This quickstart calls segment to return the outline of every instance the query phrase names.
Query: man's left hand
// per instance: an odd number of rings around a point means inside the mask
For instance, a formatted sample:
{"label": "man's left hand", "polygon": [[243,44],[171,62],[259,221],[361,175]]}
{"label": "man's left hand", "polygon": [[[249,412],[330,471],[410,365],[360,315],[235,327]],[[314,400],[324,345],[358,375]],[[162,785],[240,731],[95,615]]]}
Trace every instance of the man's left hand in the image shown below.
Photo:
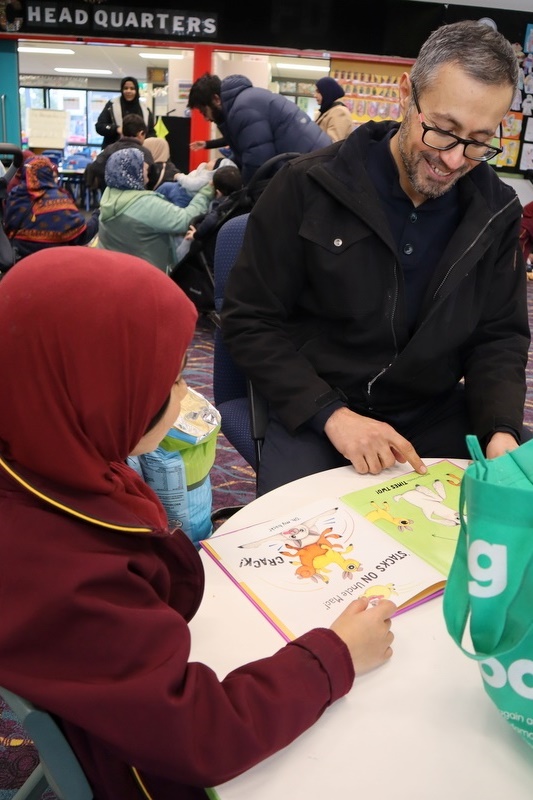
{"label": "man's left hand", "polygon": [[496,432],[491,438],[486,449],[486,455],[488,459],[496,458],[506,453],[519,447],[519,445],[511,434],[503,432]]}

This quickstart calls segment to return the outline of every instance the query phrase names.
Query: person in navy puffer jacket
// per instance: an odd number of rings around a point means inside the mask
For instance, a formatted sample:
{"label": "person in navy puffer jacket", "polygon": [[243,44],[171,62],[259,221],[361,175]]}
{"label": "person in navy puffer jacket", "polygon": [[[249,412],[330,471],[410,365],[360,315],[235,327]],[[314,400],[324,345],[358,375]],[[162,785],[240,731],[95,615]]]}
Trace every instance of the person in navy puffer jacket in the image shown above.
{"label": "person in navy puffer jacket", "polygon": [[187,107],[199,110],[206,119],[216,124],[222,135],[224,143],[230,147],[235,161],[240,168],[244,184],[248,182],[258,168],[268,160],[276,155],[288,152],[307,153],[331,145],[331,140],[299,107],[284,96],[272,92],[266,89],[254,87],[249,79],[242,75],[231,75],[221,80],[218,76],[205,73],[191,87]]}

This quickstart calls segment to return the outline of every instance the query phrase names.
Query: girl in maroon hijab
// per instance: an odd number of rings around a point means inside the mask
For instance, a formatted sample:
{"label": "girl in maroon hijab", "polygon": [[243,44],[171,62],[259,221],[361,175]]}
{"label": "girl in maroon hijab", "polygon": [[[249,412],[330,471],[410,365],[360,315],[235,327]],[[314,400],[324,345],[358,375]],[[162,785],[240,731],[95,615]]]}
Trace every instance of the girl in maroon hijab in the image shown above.
{"label": "girl in maroon hijab", "polygon": [[[0,398],[0,592],[7,613],[0,614],[0,683],[57,716],[91,783],[96,800],[128,800],[144,796],[159,800],[205,798],[202,787],[225,782],[290,742],[313,723],[332,702],[350,690],[355,673],[382,664],[391,654],[390,616],[396,607],[388,601],[367,610],[364,599],[352,603],[330,629],[316,629],[287,645],[272,657],[245,665],[221,680],[204,664],[189,662],[190,636],[187,624],[201,602],[203,574],[199,553],[183,533],[169,531],[164,511],[156,496],[124,462],[128,454],[153,450],[176,418],[185,387],[181,372],[197,316],[192,303],[164,273],[138,258],[116,252],[73,247],[48,249],[27,257],[0,281],[0,373],[4,376]],[[306,691],[294,691],[295,675]]]}

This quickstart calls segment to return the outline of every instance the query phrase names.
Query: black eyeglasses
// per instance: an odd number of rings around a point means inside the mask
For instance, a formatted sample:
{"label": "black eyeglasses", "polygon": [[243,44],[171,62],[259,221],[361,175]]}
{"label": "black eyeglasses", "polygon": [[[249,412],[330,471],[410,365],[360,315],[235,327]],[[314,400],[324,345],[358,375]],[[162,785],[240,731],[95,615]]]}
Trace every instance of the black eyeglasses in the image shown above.
{"label": "black eyeglasses", "polygon": [[414,83],[411,82],[413,99],[418,112],[419,120],[423,130],[422,138],[422,142],[432,149],[443,151],[451,150],[459,144],[463,145],[464,156],[469,159],[482,162],[487,161],[503,151],[501,147],[490,146],[472,139],[465,139],[448,132],[429,126],[424,122],[417,95]]}

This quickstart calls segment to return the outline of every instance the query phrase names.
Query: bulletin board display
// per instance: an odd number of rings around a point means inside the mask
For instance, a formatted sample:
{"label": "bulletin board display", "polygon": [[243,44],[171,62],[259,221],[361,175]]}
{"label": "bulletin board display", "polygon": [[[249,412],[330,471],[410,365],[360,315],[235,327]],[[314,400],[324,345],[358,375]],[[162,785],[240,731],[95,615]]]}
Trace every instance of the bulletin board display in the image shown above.
{"label": "bulletin board display", "polygon": [[345,93],[344,103],[351,112],[355,127],[370,120],[401,120],[401,112],[399,100],[399,78],[405,72],[409,72],[414,60],[402,60],[397,62],[387,61],[373,61],[369,60],[351,61],[332,60],[330,71],[331,76],[341,85]]}
{"label": "bulletin board display", "polygon": [[49,109],[27,109],[27,115],[26,122],[28,134],[28,142],[30,149],[46,148],[63,150],[67,139],[67,132],[68,116],[66,111]]}
{"label": "bulletin board display", "polygon": [[517,51],[517,56],[519,60],[519,77],[510,109],[502,121],[500,133],[501,139],[499,146],[503,148],[503,152],[496,157],[494,165],[498,168],[515,172],[533,171],[533,24],[527,26],[524,41],[523,51]]}
{"label": "bulletin board display", "polygon": [[519,65],[518,81],[509,110],[503,119],[493,143],[497,146],[502,148],[502,152],[489,162],[493,166],[497,169],[513,173],[533,172],[533,23],[526,26],[523,48],[519,42],[513,44]]}

